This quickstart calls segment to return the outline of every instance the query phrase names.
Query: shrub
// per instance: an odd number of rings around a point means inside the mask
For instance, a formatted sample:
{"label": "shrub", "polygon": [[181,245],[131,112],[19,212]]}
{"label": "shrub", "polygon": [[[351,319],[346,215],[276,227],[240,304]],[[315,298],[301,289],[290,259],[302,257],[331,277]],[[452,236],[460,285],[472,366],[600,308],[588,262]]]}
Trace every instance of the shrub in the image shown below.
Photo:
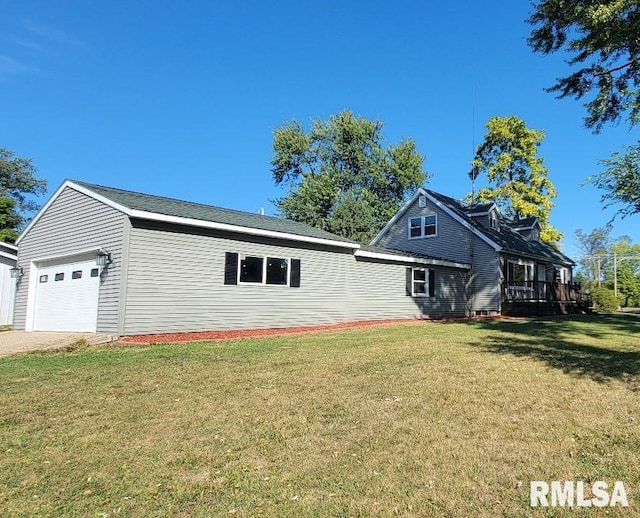
{"label": "shrub", "polygon": [[590,291],[593,304],[593,308],[597,311],[608,312],[616,311],[621,303],[620,296],[616,297],[614,291],[605,287],[593,287]]}

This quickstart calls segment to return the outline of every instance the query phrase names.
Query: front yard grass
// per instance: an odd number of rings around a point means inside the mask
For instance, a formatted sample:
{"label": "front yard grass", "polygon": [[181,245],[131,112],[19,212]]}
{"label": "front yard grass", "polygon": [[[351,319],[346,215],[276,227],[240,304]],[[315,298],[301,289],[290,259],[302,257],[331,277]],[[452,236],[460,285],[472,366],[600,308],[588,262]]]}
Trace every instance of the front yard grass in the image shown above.
{"label": "front yard grass", "polygon": [[[301,336],[195,344],[91,348],[25,355],[0,359],[0,507],[3,516],[153,517],[164,516],[307,516],[330,517],[420,516],[626,516],[640,515],[640,319],[634,314],[458,322],[423,322]],[[607,509],[530,509],[528,484],[534,480],[624,481],[630,507]]]}

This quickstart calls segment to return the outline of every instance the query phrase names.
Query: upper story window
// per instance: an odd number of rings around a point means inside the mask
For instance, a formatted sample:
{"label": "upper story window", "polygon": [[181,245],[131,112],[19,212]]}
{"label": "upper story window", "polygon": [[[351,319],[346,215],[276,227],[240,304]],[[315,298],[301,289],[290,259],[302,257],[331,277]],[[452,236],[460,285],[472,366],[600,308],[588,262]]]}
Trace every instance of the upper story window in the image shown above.
{"label": "upper story window", "polygon": [[408,219],[408,235],[409,239],[414,239],[435,236],[437,235],[437,215],[426,215],[428,216],[412,217]]}
{"label": "upper story window", "polygon": [[531,232],[531,240],[534,241],[539,241],[540,237],[540,233],[538,228],[534,227]]}
{"label": "upper story window", "polygon": [[499,228],[498,219],[497,215],[493,212],[492,211],[489,215],[489,223],[491,228],[496,230]]}

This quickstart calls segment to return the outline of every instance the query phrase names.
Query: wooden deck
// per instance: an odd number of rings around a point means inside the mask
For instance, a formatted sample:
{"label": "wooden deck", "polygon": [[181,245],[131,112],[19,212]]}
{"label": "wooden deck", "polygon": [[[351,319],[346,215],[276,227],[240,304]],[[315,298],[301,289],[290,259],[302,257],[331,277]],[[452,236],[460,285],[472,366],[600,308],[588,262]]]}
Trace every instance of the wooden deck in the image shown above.
{"label": "wooden deck", "polygon": [[590,296],[582,291],[579,283],[556,283],[537,281],[523,281],[521,282],[504,282],[502,289],[502,314],[510,316],[553,315],[560,314],[583,313],[591,311],[591,303]]}

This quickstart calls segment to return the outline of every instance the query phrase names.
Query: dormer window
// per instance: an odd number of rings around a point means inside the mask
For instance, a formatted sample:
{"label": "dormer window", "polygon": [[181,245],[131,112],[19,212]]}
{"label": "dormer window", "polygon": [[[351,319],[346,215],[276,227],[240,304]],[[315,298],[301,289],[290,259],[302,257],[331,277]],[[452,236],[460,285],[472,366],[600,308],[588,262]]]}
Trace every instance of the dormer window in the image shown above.
{"label": "dormer window", "polygon": [[489,217],[489,222],[490,228],[498,230],[499,229],[499,225],[498,218],[495,212],[490,212]]}
{"label": "dormer window", "polygon": [[531,232],[531,240],[534,241],[539,241],[540,237],[540,233],[538,228],[534,227]]}

